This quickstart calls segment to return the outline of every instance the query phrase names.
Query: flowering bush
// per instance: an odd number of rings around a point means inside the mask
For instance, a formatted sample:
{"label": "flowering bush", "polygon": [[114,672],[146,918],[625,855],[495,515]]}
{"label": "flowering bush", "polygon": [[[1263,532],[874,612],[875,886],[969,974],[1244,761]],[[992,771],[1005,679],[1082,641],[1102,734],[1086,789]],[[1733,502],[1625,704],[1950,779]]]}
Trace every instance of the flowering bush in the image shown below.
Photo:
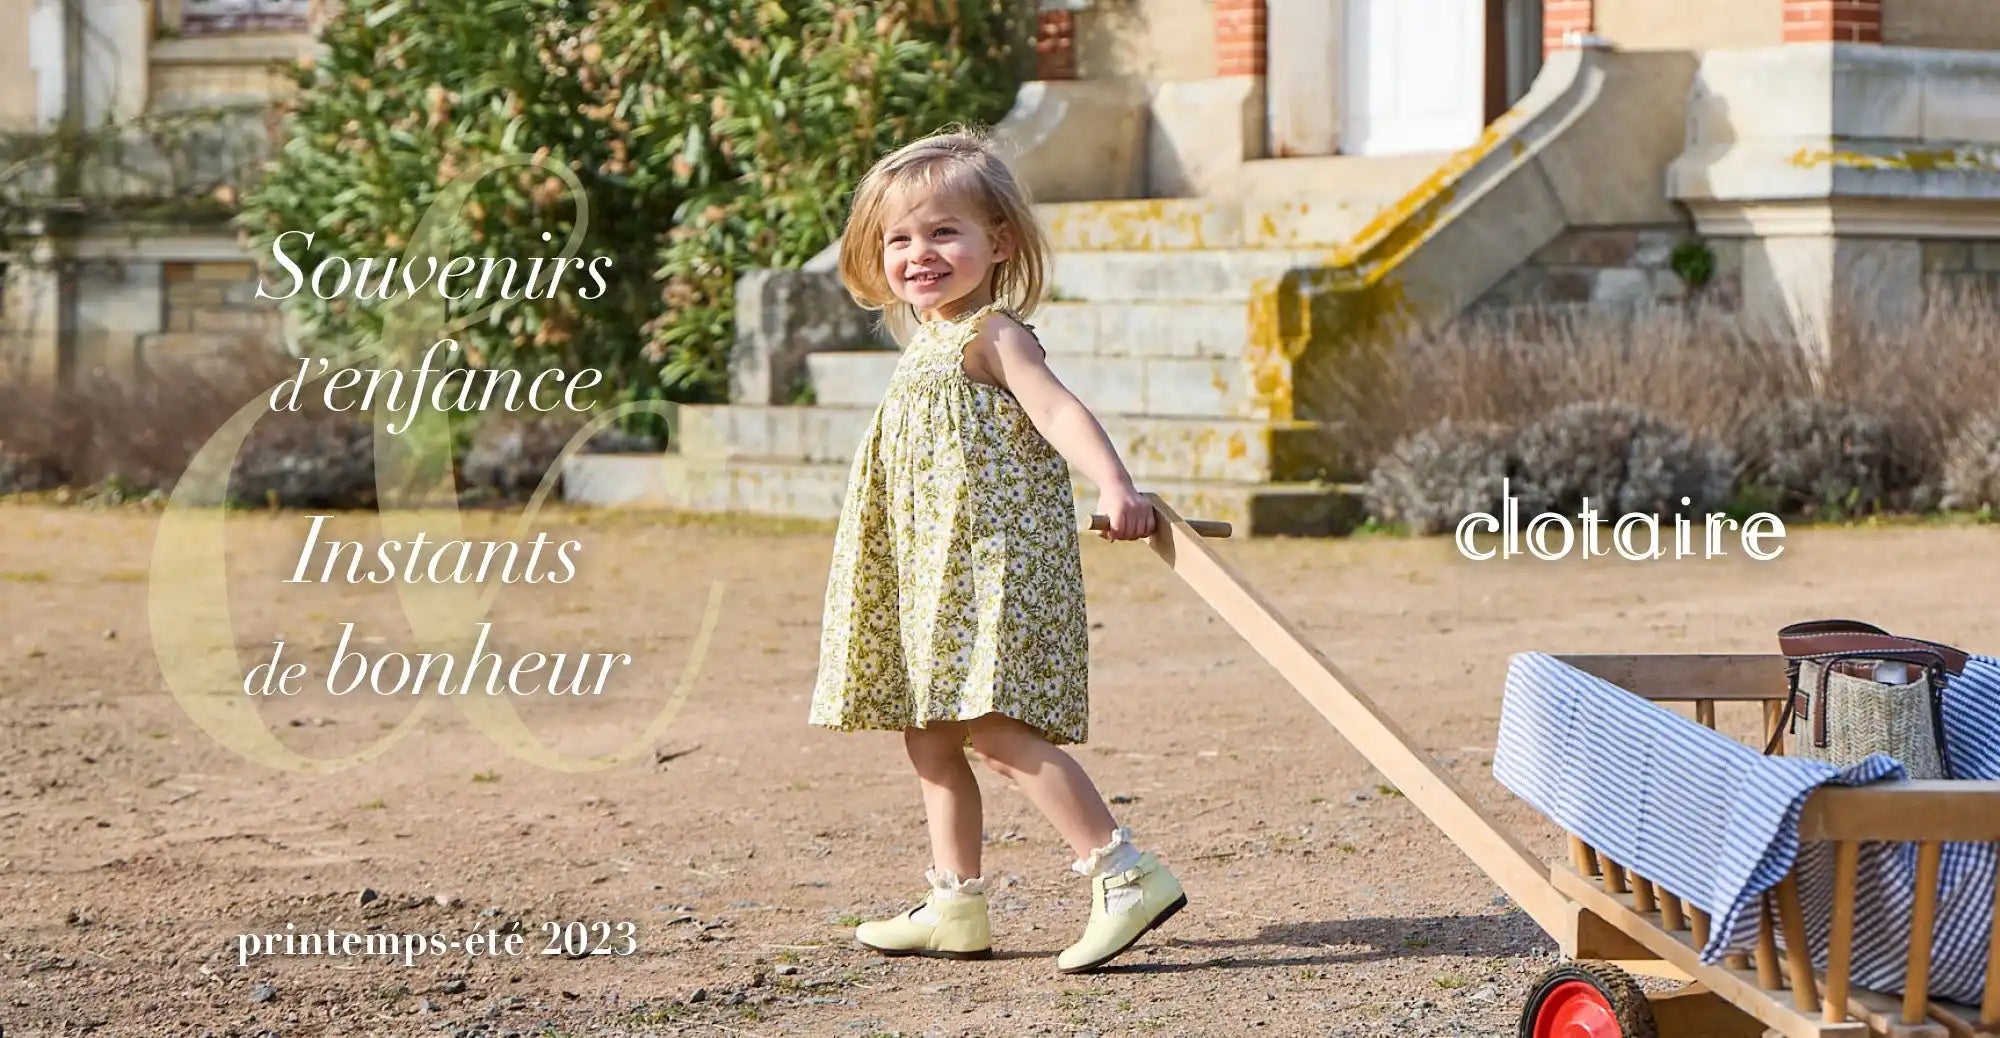
{"label": "flowering bush", "polygon": [[[1020,79],[1025,21],[1019,0],[646,0],[610,5],[581,0],[353,0],[325,26],[323,59],[299,71],[278,154],[245,196],[241,216],[264,256],[287,230],[313,233],[309,248],[294,234],[286,250],[308,274],[323,260],[395,257],[445,183],[494,156],[528,153],[575,173],[590,211],[578,259],[609,258],[605,289],[574,275],[551,290],[504,300],[493,291],[452,304],[457,317],[499,303],[494,313],[456,335],[473,364],[526,370],[585,366],[605,368],[612,399],[714,400],[726,385],[734,278],[748,266],[795,266],[836,239],[848,194],[863,171],[891,146],[954,121],[988,123],[1003,114]],[[583,214],[564,180],[546,168],[513,165],[472,185],[457,233],[440,246],[477,262],[555,257]],[[315,330],[314,351],[335,352],[366,344],[383,331],[383,309],[304,290],[287,300]]]}

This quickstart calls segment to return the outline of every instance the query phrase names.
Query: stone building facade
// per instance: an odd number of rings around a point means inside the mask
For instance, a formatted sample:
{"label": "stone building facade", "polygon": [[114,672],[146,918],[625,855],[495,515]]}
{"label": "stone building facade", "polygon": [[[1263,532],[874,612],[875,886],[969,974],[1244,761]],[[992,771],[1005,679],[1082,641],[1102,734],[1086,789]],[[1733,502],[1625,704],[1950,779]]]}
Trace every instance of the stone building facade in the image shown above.
{"label": "stone building facade", "polygon": [[[1248,531],[1324,531],[1351,514],[1351,473],[1339,461],[1339,405],[1318,390],[1383,335],[1439,326],[1471,311],[1533,305],[1715,302],[1811,349],[1831,349],[1846,318],[1904,314],[1941,292],[1992,287],[2000,238],[2000,4],[1985,0],[1103,0],[1042,0],[1036,45],[1042,66],[998,129],[1055,242],[1054,301],[1036,320],[1055,365],[1153,483]],[[41,135],[64,123],[135,125],[162,113],[236,106],[187,164],[216,183],[207,210],[135,227],[84,214],[76,234],[11,241],[0,303],[0,362],[47,376],[137,373],[284,336],[278,314],[254,298],[251,259],[227,225],[227,164],[272,144],[256,110],[286,90],[282,66],[312,54],[315,9],[308,0],[21,0],[0,8],[0,134]],[[843,295],[824,255],[799,271],[758,272],[742,282],[730,404],[684,412],[689,440],[665,459],[584,459],[570,482],[573,497],[823,516],[835,512],[855,418],[880,396],[896,354],[851,313],[805,313]]]}
{"label": "stone building facade", "polygon": [[[1469,314],[1536,306],[1718,305],[1761,336],[1823,354],[1845,341],[1844,322],[1907,314],[1927,301],[1989,287],[2000,236],[2000,4],[1977,0],[1059,0],[1041,18],[1041,78],[1025,86],[1002,130],[1054,236],[1056,301],[1033,318],[1056,371],[1098,413],[1137,477],[1188,513],[1226,519],[1246,532],[1330,533],[1352,519],[1355,470],[1342,462],[1340,398],[1324,391],[1388,336],[1439,327]],[[801,271],[760,273],[744,281],[731,405],[684,410],[685,441],[663,459],[581,458],[568,485],[574,498],[822,517],[838,513],[845,457],[896,356],[837,322],[813,322],[782,302],[839,296],[825,257]],[[796,407],[804,383],[815,403]]]}
{"label": "stone building facade", "polygon": [[[47,140],[69,122],[81,132],[117,142],[79,172],[85,202],[76,227],[61,236],[46,234],[54,217],[29,220],[0,257],[0,374],[53,380],[92,376],[139,377],[152,367],[209,361],[250,345],[281,346],[283,325],[273,304],[255,299],[256,279],[250,256],[227,222],[237,174],[269,147],[268,105],[290,88],[284,67],[311,54],[319,8],[313,0],[23,0],[0,7],[0,137],[24,153],[52,156]],[[176,140],[149,130],[166,118],[195,116],[196,136]],[[92,200],[136,203],[149,214],[142,222],[108,218],[113,206]],[[39,184],[44,199],[60,193],[52,169]]]}

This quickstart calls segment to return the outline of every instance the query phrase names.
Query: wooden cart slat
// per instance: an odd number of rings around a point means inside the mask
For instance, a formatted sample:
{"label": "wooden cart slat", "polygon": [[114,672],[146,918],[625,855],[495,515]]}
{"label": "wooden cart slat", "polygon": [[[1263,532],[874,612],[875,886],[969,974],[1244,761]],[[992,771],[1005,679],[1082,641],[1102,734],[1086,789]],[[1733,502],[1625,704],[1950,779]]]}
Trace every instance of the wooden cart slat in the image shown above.
{"label": "wooden cart slat", "polygon": [[1558,866],[1554,873],[1554,883],[1561,892],[1578,900],[1587,909],[1626,932],[1653,953],[1686,972],[1695,981],[1788,1038],[1863,1038],[1871,1032],[1863,1022],[1831,1024],[1802,1015],[1792,1006],[1784,991],[1762,989],[1754,972],[1704,964],[1689,935],[1667,932],[1635,912],[1630,895],[1610,895],[1573,870]]}
{"label": "wooden cart slat", "polygon": [[[1921,997],[1927,964],[1914,955],[1915,994],[1901,1000],[1850,987],[1847,976],[1828,977],[1823,1001],[1805,951],[1795,876],[1761,900],[1760,948],[1754,973],[1742,955],[1731,954],[1719,966],[1700,962],[1713,923],[1707,913],[1628,871],[1572,835],[1569,850],[1575,868],[1543,861],[1474,801],[1468,792],[1202,541],[1201,534],[1150,493],[1160,521],[1149,543],[1157,554],[1365,757],[1568,953],[1587,945],[1608,959],[1645,953],[1786,1038],[1904,1038],[1972,1034],[1975,1013],[2000,1023],[2000,922],[1996,912],[1988,992],[1981,1009],[1939,1005]],[[1808,797],[1801,823],[1801,840],[1904,840],[1926,843],[2000,841],[2000,782],[1912,783],[1885,786],[1820,788]],[[1759,654],[1557,655],[1556,658],[1649,699],[1694,704],[1697,723],[1714,728],[1716,702],[1760,702],[1767,734],[1773,731],[1786,683],[1782,656]],[[1782,924],[1790,953],[1781,972],[1773,935]],[[1851,937],[1833,944],[1838,960],[1851,954]],[[1905,1023],[1906,1013],[1929,1022]]]}

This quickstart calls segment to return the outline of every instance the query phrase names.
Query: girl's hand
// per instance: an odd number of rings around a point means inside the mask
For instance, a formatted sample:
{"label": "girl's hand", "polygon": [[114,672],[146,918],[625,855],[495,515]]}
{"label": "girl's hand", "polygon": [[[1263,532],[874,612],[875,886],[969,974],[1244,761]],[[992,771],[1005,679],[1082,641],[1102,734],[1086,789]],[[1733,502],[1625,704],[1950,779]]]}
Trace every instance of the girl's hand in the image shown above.
{"label": "girl's hand", "polygon": [[1155,525],[1155,514],[1151,503],[1131,485],[1127,484],[1102,491],[1096,510],[1107,517],[1108,528],[1098,533],[1105,540],[1134,540],[1150,537]]}

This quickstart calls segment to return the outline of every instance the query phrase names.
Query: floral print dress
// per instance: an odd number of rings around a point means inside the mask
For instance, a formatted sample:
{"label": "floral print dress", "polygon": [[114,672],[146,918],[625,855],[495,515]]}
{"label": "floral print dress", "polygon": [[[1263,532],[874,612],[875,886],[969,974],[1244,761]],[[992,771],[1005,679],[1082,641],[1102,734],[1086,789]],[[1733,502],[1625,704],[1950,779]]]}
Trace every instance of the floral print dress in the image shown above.
{"label": "floral print dress", "polygon": [[1074,499],[1068,466],[1008,391],[970,378],[962,369],[963,351],[998,306],[989,306],[956,321],[928,321],[912,336],[853,459],[826,590],[819,668],[808,723],[840,730],[896,730],[999,712],[1036,728],[1052,743],[1081,743],[1087,736],[1088,627]]}

